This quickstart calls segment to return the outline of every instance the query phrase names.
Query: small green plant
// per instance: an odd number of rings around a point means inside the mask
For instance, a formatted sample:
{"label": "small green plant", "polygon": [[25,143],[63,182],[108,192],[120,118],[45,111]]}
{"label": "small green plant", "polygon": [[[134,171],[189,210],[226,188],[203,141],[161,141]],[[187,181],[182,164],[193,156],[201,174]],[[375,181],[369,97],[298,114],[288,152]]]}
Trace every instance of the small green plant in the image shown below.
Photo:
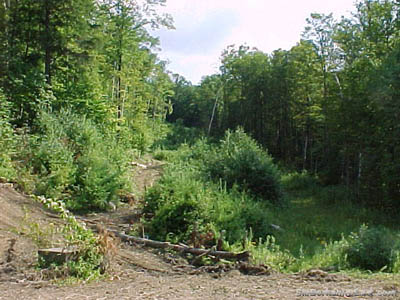
{"label": "small green plant", "polygon": [[255,240],[271,233],[270,223],[272,219],[270,207],[265,203],[254,200],[251,196],[235,187],[228,189],[222,181],[218,184],[204,181],[200,171],[195,167],[189,164],[184,168],[173,164],[167,167],[163,176],[152,188],[148,189],[145,198],[144,212],[151,217],[147,223],[150,234],[153,238],[165,240],[167,236],[169,240],[186,242],[194,232],[205,235],[212,227],[215,234],[225,231],[225,240],[231,243],[243,240],[247,230],[253,230]]}
{"label": "small green plant", "polygon": [[56,241],[56,236],[60,234],[60,228],[56,225],[52,223],[48,224],[45,226],[37,222],[33,222],[29,219],[29,215],[26,213],[24,220],[24,226],[19,230],[19,234],[20,233],[27,236],[40,248],[53,247],[57,245],[58,241]]}
{"label": "small green plant", "polygon": [[[63,143],[60,137],[56,137],[51,135],[37,141],[32,140],[32,149],[34,149],[34,154],[31,161],[34,174],[39,174],[40,179],[37,183],[36,190],[37,194],[53,198],[60,198],[65,190],[70,185],[74,183],[74,179],[76,168],[74,164],[74,153],[67,144]],[[37,142],[39,145],[33,145]]]}
{"label": "small green plant", "polygon": [[256,265],[266,265],[277,271],[282,272],[288,271],[289,267],[295,263],[297,259],[287,250],[282,250],[276,242],[275,237],[267,235],[265,239],[260,238],[254,242],[254,237],[251,230],[250,230],[243,243],[239,245],[237,243],[229,247],[231,250],[238,251],[249,251],[251,255],[251,262]]}
{"label": "small green plant", "polygon": [[175,150],[179,148],[183,144],[194,145],[201,136],[203,136],[202,129],[185,127],[180,121],[173,124],[168,124],[168,128],[164,129],[166,134],[163,138],[155,142],[155,147],[161,147],[168,150]]}
{"label": "small green plant", "polygon": [[73,196],[67,203],[70,208],[77,211],[86,211],[107,210],[109,207],[111,202],[116,203],[119,199],[118,191],[122,189],[126,186],[123,175],[123,169],[118,167],[105,158],[103,153],[94,150],[81,156],[77,161],[77,166],[75,186],[73,190]]}
{"label": "small green plant", "polygon": [[189,172],[181,173],[167,173],[155,186],[153,186],[146,194],[144,211],[154,215],[149,224],[151,236],[158,239],[164,239],[168,236],[180,241],[186,241],[189,237],[191,230],[196,223],[202,226],[207,222],[206,208],[209,203],[210,195],[209,191],[205,189],[202,183],[191,176]]}
{"label": "small green plant", "polygon": [[349,238],[349,245],[345,253],[346,253],[348,262],[351,267],[358,268],[365,270],[375,271],[386,270],[388,271],[392,269],[396,260],[396,252],[399,248],[398,239],[387,229],[383,227],[374,227],[368,228],[366,225],[362,226],[357,234],[352,234]]}
{"label": "small green plant", "polygon": [[319,248],[312,256],[308,255],[306,256],[303,252],[301,247],[299,257],[293,265],[289,266],[288,271],[295,272],[307,270],[315,268],[332,271],[339,271],[343,270],[348,269],[348,265],[347,258],[345,252],[348,247],[348,241],[343,235],[341,240],[330,242],[325,244],[323,248]]}
{"label": "small green plant", "polygon": [[50,209],[58,213],[61,218],[66,222],[61,231],[66,243],[66,247],[74,248],[78,250],[78,260],[73,260],[66,262],[63,266],[56,266],[64,270],[62,273],[81,280],[88,280],[96,278],[100,276],[102,272],[102,264],[105,256],[108,249],[102,246],[100,239],[89,229],[87,229],[85,225],[79,222],[66,208],[63,202],[39,196],[32,195],[32,197]]}

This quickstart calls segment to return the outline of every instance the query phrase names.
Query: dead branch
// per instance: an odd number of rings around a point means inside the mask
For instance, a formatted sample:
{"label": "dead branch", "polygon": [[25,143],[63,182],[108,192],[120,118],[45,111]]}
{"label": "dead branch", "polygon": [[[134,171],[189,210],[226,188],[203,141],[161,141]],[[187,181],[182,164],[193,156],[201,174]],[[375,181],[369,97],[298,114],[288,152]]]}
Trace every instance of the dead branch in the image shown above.
{"label": "dead branch", "polygon": [[208,249],[194,248],[189,247],[181,244],[180,245],[172,244],[168,242],[161,242],[148,239],[131,236],[114,230],[109,230],[123,241],[128,242],[132,242],[154,248],[163,249],[170,249],[178,252],[185,253],[189,253],[198,256],[208,255],[220,258],[227,259],[233,259],[237,260],[244,261],[248,260],[249,256],[249,252],[245,251],[240,253],[235,253],[223,251],[216,251]]}

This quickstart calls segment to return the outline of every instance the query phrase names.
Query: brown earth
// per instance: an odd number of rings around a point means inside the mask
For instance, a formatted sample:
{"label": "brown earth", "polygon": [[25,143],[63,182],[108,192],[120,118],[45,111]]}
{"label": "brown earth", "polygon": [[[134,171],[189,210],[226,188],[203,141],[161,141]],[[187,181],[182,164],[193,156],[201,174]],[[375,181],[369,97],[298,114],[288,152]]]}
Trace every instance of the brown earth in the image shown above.
{"label": "brown earth", "polygon": [[[377,277],[372,275],[367,279],[354,278],[343,274],[333,274],[318,270],[289,275],[270,271],[267,267],[251,268],[240,265],[196,268],[188,264],[184,258],[168,253],[163,253],[137,245],[119,244],[117,253],[111,265],[109,277],[102,281],[76,285],[62,286],[55,284],[42,272],[35,269],[38,246],[39,239],[43,244],[43,238],[54,241],[57,237],[57,233],[51,229],[61,222],[50,212],[45,210],[31,199],[18,192],[9,183],[0,183],[0,299],[383,299],[400,299],[400,285],[399,276]],[[89,220],[88,224],[98,224],[127,232],[137,221],[139,212],[132,201],[112,212],[84,216]],[[143,190],[145,186],[151,185],[158,177],[161,171],[160,163],[152,161],[144,166],[136,165],[136,180],[139,190]],[[367,294],[360,297],[360,293]],[[139,201],[140,195],[135,199]]]}

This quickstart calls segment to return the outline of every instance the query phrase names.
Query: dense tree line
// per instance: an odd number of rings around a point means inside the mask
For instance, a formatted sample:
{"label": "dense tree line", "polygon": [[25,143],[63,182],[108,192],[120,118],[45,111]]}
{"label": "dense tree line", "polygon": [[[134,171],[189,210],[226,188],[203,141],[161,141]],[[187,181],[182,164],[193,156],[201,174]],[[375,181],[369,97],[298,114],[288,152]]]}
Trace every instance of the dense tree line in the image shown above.
{"label": "dense tree line", "polygon": [[174,113],[168,117],[170,121],[182,120],[185,125],[201,127],[212,135],[220,137],[225,130],[241,126],[269,151],[275,159],[288,167],[307,170],[318,175],[325,184],[344,184],[357,193],[360,202],[379,207],[392,208],[400,207],[400,43],[400,2],[393,0],[363,0],[356,3],[356,11],[351,17],[335,20],[332,15],[312,14],[304,31],[301,41],[289,51],[276,50],[271,55],[245,46],[237,47],[228,47],[222,55],[220,73],[204,78],[199,86],[194,86],[178,75],[175,79]]}
{"label": "dense tree line", "polygon": [[84,211],[107,209],[111,204],[129,196],[135,187],[129,177],[129,165],[134,156],[148,150],[156,138],[162,136],[165,118],[170,109],[170,98],[173,92],[173,83],[165,68],[165,63],[159,60],[156,54],[158,39],[151,35],[151,28],[173,27],[170,16],[158,14],[157,7],[165,4],[165,0],[0,0],[0,179],[15,182],[27,192],[63,201],[69,209]]}
{"label": "dense tree line", "polygon": [[15,126],[34,125],[38,112],[45,108],[53,111],[68,107],[79,113],[87,115],[102,122],[107,121],[119,125],[137,126],[148,118],[164,118],[169,108],[168,99],[171,93],[172,83],[167,74],[163,64],[153,52],[159,41],[149,34],[149,29],[163,26],[172,27],[171,17],[158,14],[156,8],[165,4],[165,0],[148,1],[118,0],[42,0],[38,1],[26,0],[1,0],[0,7],[0,86],[6,98],[11,104],[12,121]]}

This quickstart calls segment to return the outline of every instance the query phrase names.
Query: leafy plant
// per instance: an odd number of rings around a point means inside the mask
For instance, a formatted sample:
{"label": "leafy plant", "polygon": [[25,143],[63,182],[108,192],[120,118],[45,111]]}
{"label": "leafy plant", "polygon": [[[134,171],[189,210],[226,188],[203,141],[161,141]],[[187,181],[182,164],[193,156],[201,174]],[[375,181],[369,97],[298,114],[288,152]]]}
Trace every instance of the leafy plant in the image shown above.
{"label": "leafy plant", "polygon": [[317,179],[308,173],[308,172],[304,170],[300,173],[296,172],[289,173],[282,176],[282,183],[285,190],[289,190],[293,191],[295,190],[314,189],[316,188],[318,184]]}
{"label": "leafy plant", "polygon": [[221,141],[221,145],[214,150],[209,156],[205,169],[215,181],[221,179],[227,183],[228,187],[232,187],[236,183],[241,190],[247,190],[260,199],[266,201],[276,204],[283,204],[282,190],[280,180],[280,175],[278,169],[274,164],[271,157],[257,145],[255,141],[247,135],[239,127],[235,132],[227,131],[225,138]]}
{"label": "leafy plant", "polygon": [[118,191],[122,189],[126,186],[123,175],[123,168],[120,168],[105,157],[106,153],[93,149],[80,157],[77,161],[76,179],[71,198],[68,202],[68,206],[74,210],[82,211],[105,210],[109,207],[110,203],[114,201],[114,205],[118,201],[119,197]]}
{"label": "leafy plant", "polygon": [[383,270],[390,270],[392,267],[395,260],[395,251],[399,249],[399,240],[387,229],[383,227],[373,227],[369,228],[366,226],[362,226],[357,234],[350,235],[349,246],[345,253],[346,253],[348,262],[351,267],[361,268],[361,269],[374,271]]}
{"label": "leafy plant", "polygon": [[12,164],[12,156],[14,149],[15,151],[14,138],[15,136],[9,119],[10,113],[10,109],[11,105],[6,99],[1,89],[0,90],[0,177],[3,177],[7,179],[10,179],[15,176],[15,171]]}
{"label": "leafy plant", "polygon": [[207,181],[202,169],[204,163],[203,158],[207,153],[200,153],[198,148],[204,149],[205,145],[201,143],[193,147],[181,148],[180,153],[170,165],[165,168],[163,177],[152,187],[148,189],[145,198],[144,212],[151,218],[147,222],[151,236],[158,239],[172,239],[176,241],[186,242],[193,232],[204,234],[212,230],[215,236],[224,231],[224,239],[231,243],[242,240],[248,231],[252,230],[256,239],[264,237],[272,232],[269,224],[272,218],[268,204],[254,200],[252,196],[234,186],[228,189],[226,184],[222,180],[218,183]]}
{"label": "leafy plant", "polygon": [[149,224],[151,236],[158,239],[165,239],[168,235],[171,239],[172,235],[175,240],[183,241],[187,240],[195,224],[202,226],[207,223],[207,218],[206,209],[209,204],[211,195],[201,182],[193,178],[189,172],[184,172],[176,173],[172,172],[164,175],[162,180],[146,192],[144,212],[154,214]]}
{"label": "leafy plant", "polygon": [[75,115],[69,111],[61,111],[57,113],[42,112],[38,121],[40,136],[31,136],[30,141],[31,153],[28,162],[32,167],[34,173],[38,175],[39,179],[36,185],[36,194],[52,198],[67,200],[69,209],[82,211],[99,210],[104,210],[108,208],[110,202],[117,202],[120,190],[130,191],[131,187],[127,173],[128,160],[130,152],[114,137],[103,134],[101,127],[83,116]]}
{"label": "leafy plant", "polygon": [[66,247],[71,247],[78,250],[78,260],[71,260],[58,267],[63,269],[67,275],[83,280],[93,279],[100,276],[102,270],[101,268],[103,261],[108,249],[103,247],[98,237],[89,229],[87,229],[85,225],[76,220],[76,219],[66,208],[63,202],[40,196],[31,196],[37,200],[48,208],[58,213],[61,218],[66,222],[62,229],[62,233],[66,243]]}

